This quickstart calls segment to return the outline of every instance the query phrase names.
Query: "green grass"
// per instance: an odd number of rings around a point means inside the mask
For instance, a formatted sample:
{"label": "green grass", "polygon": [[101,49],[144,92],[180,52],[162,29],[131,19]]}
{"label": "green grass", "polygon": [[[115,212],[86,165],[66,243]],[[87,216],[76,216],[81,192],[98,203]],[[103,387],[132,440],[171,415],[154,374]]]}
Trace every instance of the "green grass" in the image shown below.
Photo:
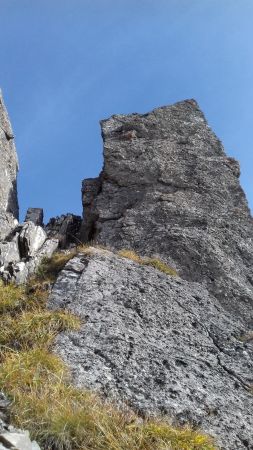
{"label": "green grass", "polygon": [[176,270],[160,260],[160,259],[152,257],[153,258],[147,257],[140,257],[137,253],[132,250],[123,249],[118,252],[119,257],[120,256],[131,260],[142,265],[145,265],[153,267],[158,270],[168,275],[173,276],[178,276]]}
{"label": "green grass", "polygon": [[[169,421],[157,419],[141,419],[126,407],[121,409],[111,402],[103,400],[95,393],[73,387],[68,369],[60,358],[52,353],[51,346],[56,335],[61,331],[76,330],[81,326],[79,319],[65,311],[50,311],[46,309],[47,279],[53,279],[58,271],[71,256],[56,256],[44,263],[43,274],[39,273],[36,279],[30,281],[27,288],[0,284],[0,308],[2,315],[0,335],[0,354],[1,358],[0,375],[0,390],[4,391],[12,401],[11,412],[11,422],[20,428],[29,430],[33,439],[36,439],[44,450],[186,450],[216,450],[212,440],[200,432],[189,427],[180,428],[171,425]],[[53,268],[52,278],[49,268]]]}

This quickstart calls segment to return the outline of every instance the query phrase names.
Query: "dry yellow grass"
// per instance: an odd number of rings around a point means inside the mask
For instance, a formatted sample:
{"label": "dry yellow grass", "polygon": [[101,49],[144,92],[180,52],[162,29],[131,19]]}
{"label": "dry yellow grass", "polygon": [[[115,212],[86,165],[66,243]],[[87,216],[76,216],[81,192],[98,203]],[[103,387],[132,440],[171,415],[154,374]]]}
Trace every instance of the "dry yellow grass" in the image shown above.
{"label": "dry yellow grass", "polygon": [[0,313],[1,315],[15,310],[16,311],[21,310],[24,308],[27,298],[26,300],[26,296],[25,289],[22,287],[18,287],[14,284],[10,284],[5,286],[1,280],[0,283]]}
{"label": "dry yellow grass", "polygon": [[131,260],[142,265],[144,265],[151,266],[160,271],[168,275],[173,276],[178,276],[176,270],[172,268],[165,263],[160,260],[160,259],[152,257],[153,258],[147,257],[140,257],[137,253],[132,250],[123,249],[118,252],[119,257],[120,256]]}
{"label": "dry yellow grass", "polygon": [[48,257],[43,258],[43,259],[37,271],[36,276],[37,281],[42,281],[44,280],[54,282],[58,274],[64,267],[68,261],[74,257],[77,253],[77,249],[75,247],[75,249],[69,252],[58,252],[53,254],[52,257],[48,258]]}
{"label": "dry yellow grass", "polygon": [[31,312],[23,312],[17,317],[6,316],[4,321],[0,329],[0,344],[14,349],[23,350],[35,347],[43,347],[50,345],[58,333],[64,331],[72,329],[76,329],[80,326],[80,322],[77,317],[63,311],[48,311],[39,309]]}
{"label": "dry yellow grass", "polygon": [[[198,431],[187,428],[174,427],[168,422],[160,420],[140,420],[138,416],[129,410],[120,409],[112,403],[104,401],[97,395],[87,390],[80,390],[72,386],[68,370],[60,358],[50,352],[50,346],[57,333],[66,330],[77,329],[80,324],[79,319],[66,312],[58,311],[47,311],[45,304],[45,291],[42,278],[33,279],[35,288],[30,282],[27,294],[25,288],[0,285],[0,309],[2,313],[2,328],[0,332],[1,365],[0,370],[0,388],[12,399],[11,420],[18,427],[29,430],[32,437],[38,441],[44,450],[197,450],[215,450],[212,440]],[[49,268],[53,267],[54,274],[66,262],[65,258],[57,256],[53,261],[47,261],[47,277]]]}
{"label": "dry yellow grass", "polygon": [[59,358],[42,349],[35,349],[24,352],[8,354],[2,366],[0,373],[0,389],[5,389],[14,400],[12,411],[12,420],[20,427],[29,429],[33,437],[39,441],[43,448],[48,449],[53,448],[59,450],[81,449],[86,450],[161,450],[165,449],[180,450],[214,450],[214,446],[209,438],[189,428],[176,428],[162,420],[148,420],[140,421],[135,414],[127,410],[121,411],[111,403],[103,401],[96,395],[91,392],[78,389],[70,385],[68,379],[69,375],[67,369]]}

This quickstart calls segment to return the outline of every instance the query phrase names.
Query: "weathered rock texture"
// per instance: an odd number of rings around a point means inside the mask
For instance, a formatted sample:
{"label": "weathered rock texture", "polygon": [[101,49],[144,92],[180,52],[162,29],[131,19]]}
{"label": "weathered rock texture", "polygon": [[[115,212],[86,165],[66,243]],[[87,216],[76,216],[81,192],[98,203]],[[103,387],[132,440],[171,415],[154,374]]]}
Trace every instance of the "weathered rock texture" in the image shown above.
{"label": "weathered rock texture", "polygon": [[0,90],[0,212],[10,213],[14,215],[14,217],[18,219],[18,211],[17,188],[17,180],[16,182],[18,166],[17,157],[14,142],[14,137],[8,115],[3,100],[2,95]]}
{"label": "weathered rock texture", "polygon": [[14,138],[10,122],[4,104],[2,96],[0,91],[0,277],[6,281],[14,281],[20,283],[25,283],[30,275],[34,274],[43,257],[46,256],[51,256],[58,246],[59,242],[56,238],[48,239],[47,234],[43,228],[43,210],[39,208],[29,208],[26,217],[26,221],[23,225],[18,223],[18,211],[17,184],[16,180],[18,167],[16,151],[13,139]]}
{"label": "weathered rock texture", "polygon": [[[142,255],[157,256],[176,269],[181,277],[170,277],[151,267],[142,266],[106,250],[95,249],[74,257],[60,274],[51,292],[48,305],[54,309],[68,309],[82,318],[81,331],[62,334],[57,338],[55,349],[71,367],[74,384],[97,390],[121,402],[125,401],[142,414],[166,414],[177,423],[190,423],[213,435],[223,450],[253,450],[253,398],[252,394],[253,376],[253,339],[249,328],[253,321],[253,224],[244,194],[239,183],[240,170],[237,162],[225,155],[222,145],[209,127],[195,101],[190,100],[157,109],[146,115],[115,116],[102,122],[105,161],[103,170],[99,178],[85,180],[83,186],[84,214],[81,235],[84,241],[94,240],[115,249],[130,248]],[[0,276],[6,281],[26,282],[27,278],[35,272],[43,256],[50,256],[59,245],[64,248],[79,243],[80,218],[70,214],[55,218],[44,228],[42,209],[30,208],[24,224],[17,224],[18,208],[16,189],[17,162],[12,132],[4,105],[0,98]],[[31,443],[28,436],[5,427],[0,432],[0,448],[36,449],[36,443]]]}
{"label": "weathered rock texture", "polygon": [[0,240],[4,239],[12,229],[17,224],[18,214],[17,185],[17,174],[18,166],[16,150],[13,138],[14,138],[11,126],[3,100],[1,90],[0,91]]}
{"label": "weathered rock texture", "polygon": [[49,238],[59,239],[59,246],[62,248],[66,248],[73,244],[77,245],[81,243],[80,238],[80,229],[82,220],[80,216],[68,213],[68,214],[55,217],[50,219],[49,223],[46,225],[45,229]]}
{"label": "weathered rock texture", "polygon": [[83,191],[84,218],[82,235],[84,240],[92,239],[117,249],[122,248],[131,248],[143,255],[158,255],[177,269],[185,280],[201,282],[227,308],[252,323],[253,312],[253,223],[244,194],[239,183],[240,170],[237,161],[226,156],[222,145],[210,128],[194,99],[166,107],[156,109],[148,114],[117,115],[101,122],[104,142],[104,168],[98,179],[84,181]]}
{"label": "weathered rock texture", "polygon": [[41,208],[28,208],[25,219],[25,222],[29,222],[30,221],[34,223],[36,225],[43,226],[43,215],[44,217],[43,209]]}
{"label": "weathered rock texture", "polygon": [[80,316],[83,321],[81,331],[62,334],[57,338],[55,349],[72,369],[73,379],[76,385],[98,390],[108,396],[125,401],[144,414],[160,413],[166,414],[178,423],[192,423],[214,436],[224,450],[253,449],[253,395],[248,391],[253,381],[253,346],[251,342],[243,343],[240,339],[247,331],[241,321],[228,313],[214,297],[201,285],[165,275],[153,268],[145,267],[107,251],[93,249],[89,256],[81,254],[67,264],[55,283],[49,301],[49,306],[55,309],[64,308]]}
{"label": "weathered rock texture", "polygon": [[9,237],[0,243],[0,277],[6,281],[12,281],[21,284],[25,283],[31,275],[35,273],[43,257],[50,257],[57,248],[59,243],[57,239],[48,239],[45,230],[41,227],[34,224],[34,222],[26,222],[15,227],[9,235]]}

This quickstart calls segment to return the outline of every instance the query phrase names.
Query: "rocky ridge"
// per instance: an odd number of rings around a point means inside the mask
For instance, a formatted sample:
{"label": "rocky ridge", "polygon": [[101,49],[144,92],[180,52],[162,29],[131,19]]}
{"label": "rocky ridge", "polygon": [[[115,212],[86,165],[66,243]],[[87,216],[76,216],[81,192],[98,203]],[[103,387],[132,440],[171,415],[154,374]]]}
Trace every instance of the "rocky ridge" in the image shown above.
{"label": "rocky ridge", "polygon": [[[68,262],[53,286],[48,305],[52,309],[67,309],[81,317],[83,324],[80,331],[64,333],[58,336],[54,349],[71,368],[74,385],[96,390],[121,402],[126,402],[142,415],[157,414],[167,415],[176,423],[194,425],[213,435],[222,450],[253,450],[252,415],[252,368],[253,224],[245,196],[239,184],[240,169],[237,161],[226,156],[222,144],[209,127],[196,102],[189,100],[154,110],[147,114],[117,115],[101,122],[104,145],[104,166],[99,178],[84,180],[82,188],[83,218],[69,214],[54,218],[44,227],[42,208],[29,208],[24,224],[17,221],[18,207],[16,189],[17,159],[7,112],[0,100],[1,150],[0,166],[6,167],[8,161],[7,178],[0,178],[0,273],[4,281],[26,282],[37,269],[43,257],[52,255],[55,250],[70,248],[81,242],[95,241],[113,251],[94,248],[86,249]],[[176,270],[179,276],[168,276],[153,267],[148,267],[119,256],[116,251],[123,248],[134,250],[139,254],[160,259]]]}

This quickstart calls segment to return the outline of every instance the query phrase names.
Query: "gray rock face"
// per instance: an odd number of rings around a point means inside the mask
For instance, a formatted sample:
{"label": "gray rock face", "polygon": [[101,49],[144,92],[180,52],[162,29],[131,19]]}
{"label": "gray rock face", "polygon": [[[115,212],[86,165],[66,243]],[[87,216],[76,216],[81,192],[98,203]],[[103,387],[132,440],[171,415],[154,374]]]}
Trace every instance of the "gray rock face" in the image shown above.
{"label": "gray rock face", "polygon": [[227,312],[215,298],[201,285],[165,275],[153,268],[140,265],[107,251],[93,249],[91,255],[86,256],[81,254],[69,261],[55,283],[49,301],[50,309],[67,309],[81,317],[83,324],[80,331],[62,334],[56,339],[55,350],[71,368],[74,382],[78,386],[99,390],[107,396],[125,401],[137,410],[145,414],[159,413],[166,414],[178,423],[192,423],[214,436],[222,449],[230,450],[253,449],[253,395],[248,391],[253,382],[253,346],[251,341],[244,343],[239,338],[247,332],[243,323]]}
{"label": "gray rock face", "polygon": [[28,208],[25,219],[25,222],[29,222],[30,221],[34,223],[36,225],[43,226],[43,216],[44,216],[42,208]]}
{"label": "gray rock face", "polygon": [[40,448],[36,441],[31,441],[28,431],[19,430],[15,429],[12,427],[8,427],[8,429],[4,431],[0,434],[0,450],[10,449],[17,450],[40,450]]}
{"label": "gray rock face", "polygon": [[87,179],[83,180],[82,187],[82,192],[83,214],[83,219],[81,229],[81,238],[84,242],[88,242],[94,238],[96,234],[96,224],[98,217],[94,203],[98,195],[101,191],[102,181],[102,177],[91,179]]}
{"label": "gray rock face", "polygon": [[0,210],[0,241],[2,241],[6,239],[12,232],[18,224],[18,220],[14,218],[14,217],[11,213],[7,213]]}
{"label": "gray rock face", "polygon": [[49,223],[46,225],[45,229],[49,238],[58,239],[60,248],[66,248],[72,244],[77,245],[81,243],[80,238],[81,217],[73,214],[68,213],[70,214],[62,215],[59,217],[55,217],[50,219]]}
{"label": "gray rock face", "polygon": [[17,168],[18,170],[17,158],[11,126],[0,91],[0,277],[6,282],[10,281],[20,283],[25,283],[30,275],[34,273],[44,256],[51,256],[58,246],[59,241],[55,238],[49,239],[43,227],[43,210],[40,208],[29,208],[26,216],[25,223],[20,225],[18,222],[18,205],[16,184]]}
{"label": "gray rock face", "polygon": [[35,256],[37,252],[42,246],[47,239],[47,235],[43,228],[39,226],[37,226],[32,222],[28,222],[23,225],[21,230],[19,234],[19,246],[20,256],[26,258]]}
{"label": "gray rock face", "polygon": [[134,249],[142,255],[157,255],[177,269],[185,280],[201,282],[227,308],[252,323],[253,313],[253,223],[244,194],[239,183],[240,170],[237,161],[226,156],[222,145],[210,128],[194,99],[166,107],[156,109],[148,114],[117,115],[101,122],[104,142],[104,167],[99,179],[84,181],[83,194],[84,215],[83,240],[93,239],[98,242],[117,249],[122,248]]}
{"label": "gray rock face", "polygon": [[36,271],[43,257],[50,257],[57,248],[59,243],[57,239],[48,239],[45,231],[41,226],[36,226],[34,222],[25,222],[25,223],[17,226],[12,232],[7,240],[0,242],[0,276],[6,281],[11,281],[19,283],[25,283],[29,277]]}
{"label": "gray rock face", "polygon": [[17,180],[16,182],[18,166],[17,156],[13,139],[14,137],[8,115],[3,100],[2,95],[0,90],[0,212],[9,213],[13,214],[14,217],[18,219],[18,211],[17,188]]}

